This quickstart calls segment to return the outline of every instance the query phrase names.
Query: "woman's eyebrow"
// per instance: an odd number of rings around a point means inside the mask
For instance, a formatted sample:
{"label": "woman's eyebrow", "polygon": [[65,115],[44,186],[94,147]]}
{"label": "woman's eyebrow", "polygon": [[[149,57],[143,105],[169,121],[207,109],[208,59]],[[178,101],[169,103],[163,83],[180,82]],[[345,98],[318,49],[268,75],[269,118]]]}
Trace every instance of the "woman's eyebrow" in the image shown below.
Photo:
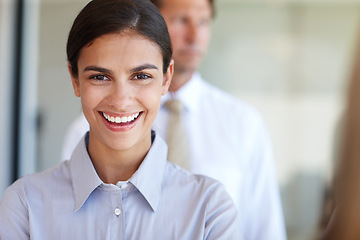
{"label": "woman's eyebrow", "polygon": [[[89,71],[95,71],[103,73],[111,74],[112,72],[112,71],[106,68],[104,68],[96,66],[88,66],[84,68],[84,72]],[[130,72],[135,73],[133,72],[138,72],[147,69],[153,69],[157,70],[159,68],[155,65],[151,64],[144,64],[130,70]]]}
{"label": "woman's eyebrow", "polygon": [[110,70],[105,68],[94,66],[88,66],[84,68],[84,72],[89,71],[95,71],[103,73],[111,74],[113,72]]}
{"label": "woman's eyebrow", "polygon": [[130,70],[130,72],[135,73],[133,72],[137,72],[147,69],[154,69],[158,70],[158,67],[152,64],[143,64],[143,65],[136,67]]}

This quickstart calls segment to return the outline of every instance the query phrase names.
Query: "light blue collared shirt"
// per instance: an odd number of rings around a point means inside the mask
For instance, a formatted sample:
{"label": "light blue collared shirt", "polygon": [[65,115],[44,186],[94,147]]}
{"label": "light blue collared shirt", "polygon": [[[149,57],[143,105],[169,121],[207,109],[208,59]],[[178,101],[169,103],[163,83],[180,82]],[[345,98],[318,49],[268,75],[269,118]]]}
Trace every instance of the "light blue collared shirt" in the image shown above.
{"label": "light blue collared shirt", "polygon": [[238,214],[232,201],[220,183],[208,177],[200,175],[194,175],[166,161],[167,147],[164,141],[160,137],[156,136],[149,152],[139,168],[128,181],[119,183],[116,185],[103,183],[96,172],[87,151],[85,137],[78,145],[69,161],[65,161],[50,170],[26,176],[18,180],[8,188],[0,204],[0,239],[18,240],[27,239],[46,240],[53,239],[84,239],[88,240],[97,239],[169,240],[222,239],[240,239],[238,224]]}

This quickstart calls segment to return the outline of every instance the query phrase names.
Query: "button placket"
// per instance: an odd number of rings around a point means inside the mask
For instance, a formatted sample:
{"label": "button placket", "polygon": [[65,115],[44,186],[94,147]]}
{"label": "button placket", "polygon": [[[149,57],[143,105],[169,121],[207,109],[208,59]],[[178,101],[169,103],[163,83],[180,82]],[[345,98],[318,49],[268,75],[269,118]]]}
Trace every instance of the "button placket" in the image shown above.
{"label": "button placket", "polygon": [[124,213],[122,200],[122,194],[118,187],[116,186],[112,186],[114,187],[111,192],[111,211],[109,208],[112,217],[110,218],[110,222],[109,227],[110,231],[109,232],[111,236],[111,237],[107,239],[111,240],[124,239],[124,230],[125,226],[124,221]]}

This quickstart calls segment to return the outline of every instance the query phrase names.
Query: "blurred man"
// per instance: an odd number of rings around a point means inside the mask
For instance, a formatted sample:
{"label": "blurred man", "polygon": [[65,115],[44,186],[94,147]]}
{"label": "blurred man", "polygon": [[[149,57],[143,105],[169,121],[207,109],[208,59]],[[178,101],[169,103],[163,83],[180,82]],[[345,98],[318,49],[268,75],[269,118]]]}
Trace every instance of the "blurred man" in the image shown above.
{"label": "blurred man", "polygon": [[[172,115],[166,103],[170,100],[176,99],[183,104],[182,121],[188,149],[188,162],[183,164],[176,162],[194,173],[204,174],[219,180],[223,183],[235,202],[241,217],[241,223],[240,227],[246,240],[284,240],[286,236],[278,187],[276,179],[271,143],[261,115],[251,106],[214,87],[202,79],[197,70],[207,50],[211,33],[210,29],[214,10],[213,0],[151,0],[160,10],[167,23],[173,47],[173,58],[175,62],[175,70],[169,93],[163,97],[158,116],[154,124],[153,129],[168,142],[170,152],[173,151],[168,129]],[[82,116],[69,132],[70,133],[82,128],[86,121]],[[178,147],[183,147],[178,136]],[[176,155],[186,151],[181,149]],[[213,71],[221,71],[220,68]],[[82,134],[76,138],[81,138]]]}

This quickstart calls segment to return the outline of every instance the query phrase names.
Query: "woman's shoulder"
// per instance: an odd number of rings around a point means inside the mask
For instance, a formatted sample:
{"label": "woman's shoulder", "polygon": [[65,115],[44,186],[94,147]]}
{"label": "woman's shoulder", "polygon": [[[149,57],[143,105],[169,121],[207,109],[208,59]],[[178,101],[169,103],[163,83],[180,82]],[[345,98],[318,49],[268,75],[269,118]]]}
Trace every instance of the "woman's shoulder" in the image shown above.
{"label": "woman's shoulder", "polygon": [[198,216],[197,220],[203,219],[205,224],[205,235],[210,234],[213,238],[211,239],[236,239],[236,236],[239,236],[238,226],[239,216],[233,201],[223,185],[219,181],[207,176],[199,174],[193,174],[171,163],[167,163],[167,177],[163,180],[167,183],[163,188],[163,203],[167,201],[172,203],[169,205],[179,207],[183,213],[187,211],[192,215],[196,214]]}
{"label": "woman's shoulder", "polygon": [[63,178],[68,176],[70,168],[70,160],[65,160],[67,161],[63,161],[52,167],[48,169],[38,172],[31,174],[26,175],[23,177],[21,177],[25,180],[31,180],[36,181],[41,180],[39,181],[46,180],[51,181],[52,179],[57,180],[57,178]]}
{"label": "woman's shoulder", "polygon": [[195,191],[201,193],[205,195],[210,194],[215,191],[226,191],[223,185],[217,180],[211,177],[205,175],[199,174],[190,173],[190,172],[172,163],[168,162],[167,164],[165,177],[164,179],[165,185],[169,185],[173,188],[177,188],[180,191]]}
{"label": "woman's shoulder", "polygon": [[64,161],[49,169],[43,171],[25,175],[17,180],[8,188],[18,193],[24,192],[26,195],[36,192],[44,192],[55,188],[61,186],[59,185],[64,185],[71,184],[69,167],[70,161]]}

